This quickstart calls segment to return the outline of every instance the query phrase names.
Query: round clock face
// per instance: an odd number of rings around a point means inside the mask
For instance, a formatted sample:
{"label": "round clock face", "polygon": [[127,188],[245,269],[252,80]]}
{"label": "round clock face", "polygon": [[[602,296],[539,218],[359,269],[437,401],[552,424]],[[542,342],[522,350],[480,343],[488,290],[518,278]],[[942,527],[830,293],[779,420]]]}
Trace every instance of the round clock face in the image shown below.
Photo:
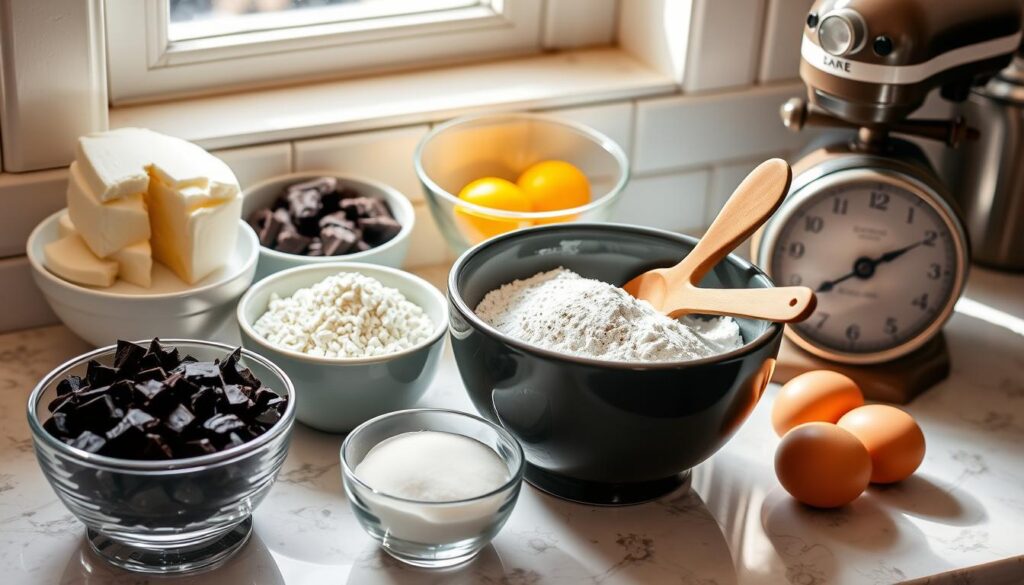
{"label": "round clock face", "polygon": [[855,363],[883,361],[911,351],[929,339],[947,318],[960,291],[964,274],[964,242],[947,208],[922,193],[914,184],[883,175],[869,176],[855,171],[845,180],[820,181],[805,188],[790,203],[762,257],[768,257],[768,271],[778,285],[805,285],[815,290],[819,304],[809,320],[791,326],[791,337],[801,346],[825,357]]}

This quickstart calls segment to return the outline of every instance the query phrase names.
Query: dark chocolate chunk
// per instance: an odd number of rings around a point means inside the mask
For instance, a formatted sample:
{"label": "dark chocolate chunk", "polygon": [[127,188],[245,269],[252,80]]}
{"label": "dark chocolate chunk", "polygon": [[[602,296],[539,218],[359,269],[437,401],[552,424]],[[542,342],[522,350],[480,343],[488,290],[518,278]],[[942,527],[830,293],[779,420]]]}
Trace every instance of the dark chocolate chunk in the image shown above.
{"label": "dark chocolate chunk", "polygon": [[192,412],[183,405],[179,404],[169,412],[163,424],[173,434],[179,436],[186,432],[192,426],[196,419]]}
{"label": "dark chocolate chunk", "polygon": [[355,250],[356,252],[360,252],[368,250],[372,248],[372,246],[363,240],[361,240],[356,243]]}
{"label": "dark chocolate chunk", "polygon": [[184,442],[181,450],[183,456],[192,457],[216,453],[217,451],[216,447],[207,438]]}
{"label": "dark chocolate chunk", "polygon": [[209,388],[203,388],[191,396],[189,402],[192,412],[196,414],[199,418],[206,419],[216,414],[217,396],[213,389]]}
{"label": "dark chocolate chunk", "polygon": [[384,201],[373,197],[357,197],[353,198],[342,199],[340,203],[341,208],[351,220],[355,220],[363,218],[382,217],[392,217],[391,213]]}
{"label": "dark chocolate chunk", "polygon": [[312,239],[295,231],[282,231],[277,240],[277,250],[285,253],[296,254],[301,254],[306,251]]}
{"label": "dark chocolate chunk", "polygon": [[359,225],[362,230],[364,240],[372,246],[378,246],[394,238],[401,230],[401,225],[394,218],[380,216],[382,217],[372,217],[359,220]]}
{"label": "dark chocolate chunk", "polygon": [[281,414],[274,406],[269,406],[253,419],[254,421],[262,425],[271,426],[281,419]]}
{"label": "dark chocolate chunk", "polygon": [[346,228],[352,231],[356,231],[358,229],[355,221],[350,220],[344,212],[338,212],[326,215],[321,218],[318,225],[322,229],[329,226],[338,226]]}
{"label": "dark chocolate chunk", "polygon": [[307,189],[305,190],[291,190],[287,193],[288,209],[295,226],[299,233],[309,236],[316,235],[318,219],[322,209],[321,195],[316,189]]}
{"label": "dark chocolate chunk", "polygon": [[82,403],[71,414],[73,423],[76,427],[96,432],[101,432],[105,431],[115,424],[118,419],[124,416],[123,411],[115,405],[113,400],[109,394],[104,394]]}
{"label": "dark chocolate chunk", "polygon": [[324,256],[323,241],[319,237],[315,237],[311,239],[304,255],[312,257]]}
{"label": "dark chocolate chunk", "polygon": [[139,381],[156,380],[164,380],[168,375],[162,367],[156,367],[150,369],[142,370],[135,376],[135,380]]}
{"label": "dark chocolate chunk", "polygon": [[223,394],[227,402],[228,408],[231,412],[245,412],[252,406],[252,402],[242,386],[232,384],[223,386]]}
{"label": "dark chocolate chunk", "polygon": [[68,415],[62,412],[57,412],[50,417],[43,425],[44,429],[52,435],[59,437],[70,437],[75,435],[75,429],[70,423]]}
{"label": "dark chocolate chunk", "polygon": [[163,363],[159,354],[153,353],[148,353],[139,361],[138,371],[146,371],[158,368],[163,368]]}
{"label": "dark chocolate chunk", "polygon": [[321,195],[326,195],[335,192],[337,188],[337,178],[326,176],[291,185],[287,189],[288,192],[297,191],[307,191],[312,190],[317,192]]}
{"label": "dark chocolate chunk", "polygon": [[202,427],[218,435],[225,435],[230,432],[245,428],[245,423],[234,414],[216,414],[203,422]]}
{"label": "dark chocolate chunk", "polygon": [[277,393],[268,388],[261,388],[256,390],[252,397],[253,401],[252,409],[259,413],[268,406],[272,400],[279,397]]}
{"label": "dark chocolate chunk", "polygon": [[47,407],[50,413],[61,412],[68,412],[74,409],[78,402],[77,393],[73,394],[67,394],[63,396],[60,396],[50,401]]}
{"label": "dark chocolate chunk", "polygon": [[174,458],[174,453],[169,444],[159,434],[147,433],[145,436],[144,445],[142,450],[142,454],[145,459],[157,460],[160,459],[170,459]]}
{"label": "dark chocolate chunk", "polygon": [[276,245],[277,238],[284,224],[280,220],[276,218],[274,212],[270,209],[264,208],[257,210],[251,214],[248,219],[249,224],[257,234],[260,244],[266,247],[272,248]]}
{"label": "dark chocolate chunk", "polygon": [[63,396],[78,391],[83,386],[83,381],[81,377],[73,375],[60,381],[57,386],[56,389],[57,396]]}
{"label": "dark chocolate chunk", "polygon": [[69,443],[72,447],[86,451],[90,453],[98,453],[106,445],[106,439],[90,431],[86,430],[77,436],[74,440]]}
{"label": "dark chocolate chunk", "polygon": [[326,256],[335,256],[344,254],[350,252],[356,245],[359,241],[359,234],[349,228],[337,225],[329,225],[321,229],[322,254]]}
{"label": "dark chocolate chunk", "polygon": [[98,387],[107,386],[113,383],[117,378],[117,370],[111,367],[103,365],[95,360],[90,360],[87,365],[86,380],[91,387]]}
{"label": "dark chocolate chunk", "polygon": [[231,432],[228,436],[228,440],[224,448],[229,448],[242,445],[247,441],[241,437],[239,433]]}
{"label": "dark chocolate chunk", "polygon": [[133,343],[118,339],[115,353],[114,362],[114,368],[118,369],[121,376],[127,376],[137,372],[140,361],[147,352],[147,349]]}
{"label": "dark chocolate chunk", "polygon": [[222,382],[219,365],[214,362],[194,362],[185,364],[183,372],[185,378],[194,383],[201,385],[211,385],[215,384],[220,385]]}
{"label": "dark chocolate chunk", "polygon": [[133,388],[134,393],[135,403],[141,406],[148,412],[154,414],[163,414],[173,409],[176,403],[176,398],[173,390],[164,383],[154,379],[135,384]]}

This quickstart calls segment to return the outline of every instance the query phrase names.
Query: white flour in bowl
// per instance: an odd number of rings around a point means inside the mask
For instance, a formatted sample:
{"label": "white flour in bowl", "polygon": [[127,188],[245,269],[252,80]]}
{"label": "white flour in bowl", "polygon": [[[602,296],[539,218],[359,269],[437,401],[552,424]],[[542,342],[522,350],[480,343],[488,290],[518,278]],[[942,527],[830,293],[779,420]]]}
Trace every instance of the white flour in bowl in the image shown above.
{"label": "white flour in bowl", "polygon": [[422,308],[411,302],[398,290],[384,285],[374,278],[353,272],[344,272],[331,276],[307,288],[299,289],[289,297],[271,296],[267,310],[253,325],[253,329],[273,345],[319,357],[342,358],[380,356],[408,349],[430,338],[434,330],[434,324]]}
{"label": "white flour in bowl", "polygon": [[637,300],[620,288],[604,282],[583,277],[562,267],[521,280],[516,280],[488,293],[474,310],[480,318],[504,334],[550,350],[584,357],[614,361],[647,362],[680,361],[708,357],[739,348],[743,343],[737,323],[730,317],[705,318],[688,316],[680,320],[671,319],[654,310],[649,303]]}

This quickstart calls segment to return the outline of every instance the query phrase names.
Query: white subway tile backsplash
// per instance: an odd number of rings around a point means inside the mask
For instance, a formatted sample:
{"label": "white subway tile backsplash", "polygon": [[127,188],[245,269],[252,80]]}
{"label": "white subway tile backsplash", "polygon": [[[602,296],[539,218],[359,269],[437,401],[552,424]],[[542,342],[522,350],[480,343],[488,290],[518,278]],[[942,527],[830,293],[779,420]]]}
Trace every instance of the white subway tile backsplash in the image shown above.
{"label": "white subway tile backsplash", "polygon": [[545,113],[586,125],[606,135],[620,145],[628,157],[632,150],[634,103],[624,102],[584,107],[550,110]]}
{"label": "white subway tile backsplash", "polygon": [[277,143],[258,146],[210,151],[215,155],[224,160],[236,175],[243,189],[266,179],[291,172],[291,143]]}
{"label": "white subway tile backsplash", "polygon": [[414,170],[413,159],[415,148],[428,129],[427,124],[387,130],[350,134],[327,138],[294,142],[295,154],[294,167],[296,171],[319,170],[330,170],[376,180],[396,188],[414,202],[423,200],[422,190]]}
{"label": "white subway tile backsplash", "polygon": [[694,0],[693,11],[683,88],[685,92],[698,92],[749,85],[754,82],[758,63],[758,55],[761,45],[762,28],[765,0]]}
{"label": "white subway tile backsplash", "polygon": [[421,201],[414,206],[415,216],[415,224],[411,238],[410,249],[404,265],[407,269],[434,265],[439,264],[449,259],[453,256],[449,251],[448,247],[436,224],[426,203]]}
{"label": "white subway tile backsplash", "polygon": [[0,332],[36,327],[56,323],[57,318],[32,280],[30,264],[24,255],[10,258],[0,259],[0,281],[3,285],[2,303],[4,308],[0,312]]}
{"label": "white subway tile backsplash", "polygon": [[776,157],[784,159],[793,164],[793,156],[788,153],[775,153],[758,158],[718,165],[713,168],[708,192],[708,203],[706,208],[705,225],[709,225],[716,216],[735,189],[754,168],[766,159]]}
{"label": "white subway tile backsplash", "polygon": [[767,0],[764,34],[758,78],[760,82],[794,79],[799,78],[800,49],[805,23],[813,0]]}
{"label": "white subway tile backsplash", "polygon": [[613,217],[613,221],[654,227],[674,231],[693,233],[704,227],[706,202],[710,175],[708,170],[650,177],[635,177],[631,179],[616,207]]}
{"label": "white subway tile backsplash", "polygon": [[0,209],[5,210],[0,216],[0,258],[25,254],[26,241],[30,233],[41,220],[65,206],[67,179],[67,173],[65,169],[52,170],[28,173],[10,174],[0,174]]}
{"label": "white subway tile backsplash", "polygon": [[795,84],[760,87],[738,92],[695,96],[682,96],[638,101],[636,116],[636,143],[634,147],[633,170],[641,173],[702,166],[725,161],[749,159],[761,154],[799,149],[810,137],[810,132],[792,133],[781,124],[779,109],[785,100],[805,93],[803,84]]}

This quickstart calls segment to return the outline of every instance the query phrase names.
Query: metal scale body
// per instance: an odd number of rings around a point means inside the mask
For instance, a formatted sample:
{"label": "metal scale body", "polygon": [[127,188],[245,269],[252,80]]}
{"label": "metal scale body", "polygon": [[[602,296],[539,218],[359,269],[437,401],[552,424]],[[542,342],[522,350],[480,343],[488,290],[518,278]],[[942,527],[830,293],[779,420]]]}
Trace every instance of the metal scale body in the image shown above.
{"label": "metal scale body", "polygon": [[977,136],[964,120],[907,120],[933,89],[940,88],[945,99],[964,100],[972,87],[1006,66],[1021,43],[1021,0],[978,0],[967,3],[942,3],[925,0],[819,0],[811,7],[803,34],[801,76],[807,87],[806,99],[794,98],[781,107],[783,123],[794,132],[808,126],[846,129],[844,136],[812,147],[794,166],[794,182],[785,203],[753,240],[752,257],[779,285],[802,284],[817,290],[818,308],[808,321],[789,328],[774,379],[780,383],[807,370],[824,368],[843,371],[858,381],[870,399],[903,403],[948,375],[949,359],[941,331],[962,291],[969,266],[969,242],[951,195],[918,147],[894,134],[937,140],[951,147]]}

